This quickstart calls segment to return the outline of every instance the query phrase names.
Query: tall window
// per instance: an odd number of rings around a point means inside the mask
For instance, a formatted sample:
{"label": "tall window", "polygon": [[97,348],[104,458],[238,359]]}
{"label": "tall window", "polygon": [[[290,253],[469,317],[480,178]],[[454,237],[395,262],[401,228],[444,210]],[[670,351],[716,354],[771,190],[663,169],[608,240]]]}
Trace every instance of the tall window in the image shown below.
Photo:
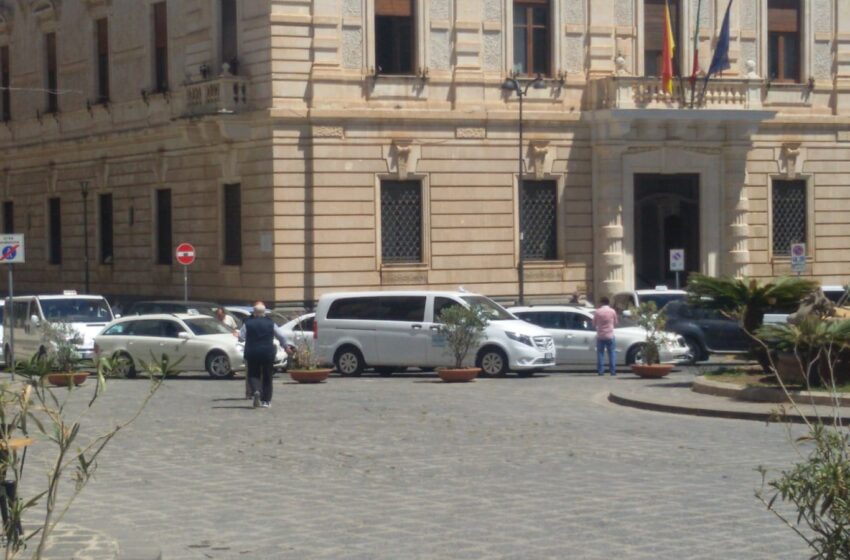
{"label": "tall window", "polygon": [[223,214],[224,222],[223,226],[224,236],[224,248],[223,261],[225,265],[242,265],[242,251],[241,184],[224,185]]}
{"label": "tall window", "polygon": [[0,88],[2,88],[2,120],[5,122],[11,120],[11,101],[10,80],[10,54],[8,45],[0,47]]}
{"label": "tall window", "polygon": [[101,103],[107,102],[110,98],[109,77],[109,52],[108,21],[106,17],[95,21],[96,62],[97,66],[97,101]]}
{"label": "tall window", "polygon": [[14,201],[5,201],[3,204],[3,232],[8,234],[15,233],[14,218]]}
{"label": "tall window", "polygon": [[397,75],[410,74],[414,73],[415,42],[414,9],[414,0],[375,0],[375,36],[377,73],[382,74],[393,74]]}
{"label": "tall window", "polygon": [[222,63],[227,63],[230,67],[230,72],[234,74],[238,73],[238,53],[237,30],[237,11],[236,0],[221,0],[220,8],[221,16],[221,57]]}
{"label": "tall window", "polygon": [[[662,76],[662,64],[663,40],[665,32],[665,0],[644,0],[644,76]],[[685,46],[682,38],[680,21],[679,16],[680,12],[678,0],[667,0],[670,10],[671,26],[676,46],[673,59],[674,74],[679,75],[681,66],[680,62],[681,58],[680,54]]]}
{"label": "tall window", "polygon": [[168,265],[172,264],[172,212],[171,189],[158,189],[156,192],[156,260],[157,264]]}
{"label": "tall window", "polygon": [[113,199],[112,194],[101,194],[99,197],[99,230],[100,252],[100,262],[103,264],[111,264],[114,258],[113,249]]}
{"label": "tall window", "polygon": [[772,245],[773,255],[782,256],[790,255],[791,245],[795,243],[805,243],[807,230],[806,219],[807,209],[806,182],[801,180],[793,181],[774,181],[772,185]]}
{"label": "tall window", "polygon": [[523,260],[555,260],[557,256],[557,185],[555,181],[522,181],[523,199],[521,212],[524,233],[522,243]]}
{"label": "tall window", "polygon": [[168,40],[167,17],[167,3],[164,1],[153,4],[154,44],[154,77],[155,81],[154,86],[156,92],[164,92],[169,89],[168,72]]}
{"label": "tall window", "polygon": [[55,113],[59,111],[58,98],[58,78],[57,65],[56,36],[55,32],[45,34],[46,76],[47,102],[47,113]]}
{"label": "tall window", "polygon": [[390,263],[422,263],[422,189],[420,181],[381,181],[381,222],[382,256],[383,262]]}
{"label": "tall window", "polygon": [[61,202],[60,198],[57,197],[49,199],[48,208],[49,219],[48,228],[49,233],[48,246],[48,258],[50,264],[61,264],[62,260]]}
{"label": "tall window", "polygon": [[514,72],[523,75],[550,75],[550,13],[549,0],[515,0],[513,6],[514,34]]}
{"label": "tall window", "polygon": [[772,81],[785,82],[801,82],[801,9],[799,0],[768,0],[768,54],[769,76]]}

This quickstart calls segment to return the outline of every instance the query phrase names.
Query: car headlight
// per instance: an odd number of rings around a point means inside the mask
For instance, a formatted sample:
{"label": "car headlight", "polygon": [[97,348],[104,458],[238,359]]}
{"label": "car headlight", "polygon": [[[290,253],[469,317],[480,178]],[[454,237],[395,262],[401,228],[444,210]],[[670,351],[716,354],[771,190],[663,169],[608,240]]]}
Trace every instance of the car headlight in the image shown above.
{"label": "car headlight", "polygon": [[506,335],[511,339],[518,342],[522,343],[531,347],[535,347],[534,346],[533,342],[529,336],[517,333],[506,331]]}

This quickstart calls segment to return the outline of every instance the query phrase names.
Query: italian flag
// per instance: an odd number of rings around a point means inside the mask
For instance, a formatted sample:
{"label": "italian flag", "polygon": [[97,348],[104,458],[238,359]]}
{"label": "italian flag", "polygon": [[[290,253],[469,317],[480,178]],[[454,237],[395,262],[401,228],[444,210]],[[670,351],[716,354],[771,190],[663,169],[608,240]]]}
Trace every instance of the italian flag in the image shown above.
{"label": "italian flag", "polygon": [[673,59],[676,47],[672,28],[669,5],[665,0],[664,27],[664,33],[662,55],[662,85],[664,90],[669,94],[673,94]]}

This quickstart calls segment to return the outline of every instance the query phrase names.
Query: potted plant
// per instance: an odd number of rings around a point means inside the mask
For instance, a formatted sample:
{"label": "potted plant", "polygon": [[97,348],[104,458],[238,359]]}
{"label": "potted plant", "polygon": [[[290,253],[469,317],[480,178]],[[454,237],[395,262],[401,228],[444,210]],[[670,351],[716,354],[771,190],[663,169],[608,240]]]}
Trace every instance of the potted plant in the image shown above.
{"label": "potted plant", "polygon": [[662,332],[666,324],[666,318],[664,314],[659,312],[654,302],[646,302],[630,310],[631,316],[646,333],[646,338],[639,356],[638,363],[630,365],[632,372],[642,377],[653,378],[663,377],[669,374],[673,367],[671,364],[660,364],[660,347],[663,336]]}
{"label": "potted plant", "polygon": [[450,368],[438,368],[437,371],[440,378],[445,382],[467,382],[472,380],[481,372],[480,368],[474,367],[464,367],[464,363],[471,349],[477,346],[480,342],[484,331],[489,321],[487,314],[478,306],[467,307],[459,305],[453,305],[443,310],[439,315],[440,327],[440,333],[444,338],[454,361],[454,366]]}
{"label": "potted plant", "polygon": [[47,353],[44,358],[49,366],[49,370],[46,375],[47,382],[55,386],[78,386],[85,382],[89,374],[78,369],[81,358],[76,348],[76,344],[81,342],[80,335],[72,326],[65,323],[56,323],[44,322],[42,326],[44,338],[48,343]]}
{"label": "potted plant", "polygon": [[782,383],[807,386],[832,385],[833,381],[839,385],[850,381],[850,320],[836,320],[814,314],[799,318],[795,323],[773,324],[763,326],[757,332],[757,336],[773,351],[775,372]]}
{"label": "potted plant", "polygon": [[320,383],[325,381],[331,372],[330,368],[321,367],[317,357],[310,343],[311,338],[302,335],[292,349],[289,358],[291,364],[287,371],[292,379],[299,383]]}

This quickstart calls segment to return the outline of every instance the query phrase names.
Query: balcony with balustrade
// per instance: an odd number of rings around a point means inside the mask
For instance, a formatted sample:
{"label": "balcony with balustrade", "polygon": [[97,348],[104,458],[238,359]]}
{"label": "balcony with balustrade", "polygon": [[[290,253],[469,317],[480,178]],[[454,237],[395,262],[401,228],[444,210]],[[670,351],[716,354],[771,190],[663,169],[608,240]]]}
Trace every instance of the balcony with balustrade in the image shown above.
{"label": "balcony with balustrade", "polygon": [[760,79],[738,79],[712,78],[706,85],[703,79],[698,79],[693,86],[688,78],[674,79],[672,93],[668,92],[664,89],[660,78],[616,75],[593,81],[591,87],[592,110],[619,109],[704,109],[727,110],[762,110],[763,103],[764,82]]}
{"label": "balcony with balustrade", "polygon": [[233,75],[227,69],[220,75],[184,83],[184,100],[181,114],[185,117],[197,117],[211,115],[226,115],[244,112],[249,108],[248,97],[249,80],[243,76]]}

